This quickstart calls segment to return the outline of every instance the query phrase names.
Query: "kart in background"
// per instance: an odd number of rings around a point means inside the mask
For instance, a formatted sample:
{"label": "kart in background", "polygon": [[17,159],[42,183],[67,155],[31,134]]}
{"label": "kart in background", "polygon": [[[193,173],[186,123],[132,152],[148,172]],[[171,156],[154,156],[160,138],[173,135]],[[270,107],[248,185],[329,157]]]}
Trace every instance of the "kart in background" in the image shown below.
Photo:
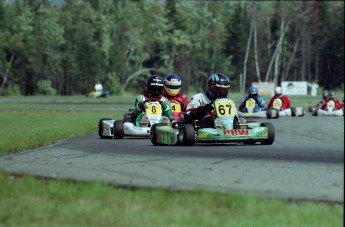
{"label": "kart in background", "polygon": [[273,101],[273,108],[271,108],[267,109],[267,119],[276,118],[284,116],[294,116],[292,117],[299,116],[304,116],[305,112],[304,107],[292,107],[282,110],[281,111],[282,104],[282,100],[278,98]]}
{"label": "kart in background", "polygon": [[149,137],[150,135],[151,126],[157,123],[161,123],[165,125],[170,125],[170,120],[166,117],[162,115],[162,110],[161,101],[158,99],[148,99],[144,101],[144,107],[145,111],[139,114],[134,123],[128,121],[133,110],[134,109],[129,109],[129,112],[125,113],[123,120],[114,120],[110,118],[103,118],[99,120],[98,127],[98,134],[101,139],[113,138],[118,139],[123,139],[124,136],[145,137]]}
{"label": "kart in background", "polygon": [[[261,108],[259,111],[255,111],[256,101],[252,98],[250,98],[245,101],[245,106],[243,110],[238,110],[238,113],[239,117],[250,118],[266,118],[267,114],[267,110],[265,108]],[[277,113],[276,118],[280,117],[279,116]]]}
{"label": "kart in background", "polygon": [[161,124],[154,124],[151,129],[150,138],[153,145],[192,145],[196,143],[233,143],[235,142],[248,144],[252,144],[259,142],[264,145],[269,145],[273,144],[275,136],[275,130],[273,125],[269,123],[246,122],[244,118],[237,119],[235,105],[232,100],[226,98],[216,99],[213,104],[214,108],[213,112],[214,122],[213,127],[205,127],[201,128],[199,122],[195,121],[194,124],[183,124],[175,127]]}
{"label": "kart in background", "polygon": [[333,100],[329,100],[327,103],[327,105],[326,109],[316,108],[315,107],[311,109],[312,116],[344,116],[344,108],[336,110],[335,107],[335,102]]}

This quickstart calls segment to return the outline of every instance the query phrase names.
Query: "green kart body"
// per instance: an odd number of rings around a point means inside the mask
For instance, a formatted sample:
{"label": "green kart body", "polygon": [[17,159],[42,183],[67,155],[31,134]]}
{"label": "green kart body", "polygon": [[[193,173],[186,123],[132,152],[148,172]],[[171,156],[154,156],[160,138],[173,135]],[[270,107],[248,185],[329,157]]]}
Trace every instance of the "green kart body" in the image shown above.
{"label": "green kart body", "polygon": [[215,108],[214,115],[214,128],[200,128],[195,124],[187,124],[167,126],[162,124],[156,124],[152,126],[150,137],[151,141],[154,145],[192,145],[195,143],[228,143],[241,142],[247,144],[252,144],[259,142],[264,145],[270,145],[274,143],[275,131],[273,125],[268,122],[260,124],[254,121],[248,122],[241,118],[239,120],[235,120],[236,112],[235,105],[232,100],[226,98],[218,99],[213,104]]}

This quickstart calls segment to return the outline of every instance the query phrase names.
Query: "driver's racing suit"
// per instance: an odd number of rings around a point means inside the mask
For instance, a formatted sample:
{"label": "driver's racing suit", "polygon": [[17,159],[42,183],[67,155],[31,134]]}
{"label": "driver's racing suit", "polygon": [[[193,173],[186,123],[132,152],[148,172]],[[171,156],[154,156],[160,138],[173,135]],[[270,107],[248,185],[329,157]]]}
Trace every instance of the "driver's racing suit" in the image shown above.
{"label": "driver's racing suit", "polygon": [[[211,105],[213,104],[214,100],[209,99],[206,94],[200,93],[193,95],[188,105],[186,110],[185,121],[187,123],[193,123],[193,120],[198,120],[200,123],[200,127],[212,127],[212,123],[213,123],[211,115],[211,111],[215,108]],[[235,115],[238,120],[238,116],[236,106],[235,108]]]}
{"label": "driver's racing suit", "polygon": [[134,110],[131,114],[130,118],[130,122],[134,123],[139,114],[145,111],[144,105],[144,101],[147,100],[154,99],[158,99],[161,101],[162,109],[162,116],[165,116],[169,118],[170,119],[172,119],[172,111],[171,106],[169,102],[166,98],[162,96],[159,98],[153,97],[146,91],[145,90],[143,95],[138,95],[135,101],[135,106]]}
{"label": "driver's racing suit", "polygon": [[290,106],[291,104],[289,99],[288,96],[284,95],[277,95],[273,96],[270,100],[270,101],[268,105],[268,109],[269,109],[273,108],[273,104],[274,100],[279,98],[280,100],[281,98],[282,103],[281,110],[286,110],[284,109],[290,108]]}
{"label": "driver's racing suit", "polygon": [[255,105],[254,112],[258,112],[259,111],[263,108],[265,107],[265,102],[263,98],[264,97],[262,97],[258,95],[257,95],[253,97],[247,96],[245,97],[244,101],[240,104],[239,109],[242,112],[247,112],[246,107],[245,109],[245,105],[246,101],[250,98],[253,98],[254,99],[256,103]]}

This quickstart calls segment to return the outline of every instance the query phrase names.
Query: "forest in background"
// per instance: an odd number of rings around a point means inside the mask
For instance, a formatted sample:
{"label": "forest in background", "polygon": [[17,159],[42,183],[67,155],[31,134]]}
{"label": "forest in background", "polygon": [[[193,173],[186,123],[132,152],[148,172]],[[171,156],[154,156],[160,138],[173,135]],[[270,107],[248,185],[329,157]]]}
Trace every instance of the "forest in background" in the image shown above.
{"label": "forest in background", "polygon": [[192,90],[203,90],[207,77],[213,72],[223,72],[230,77],[232,90],[243,92],[254,82],[273,82],[278,85],[281,81],[299,81],[318,82],[324,89],[344,88],[344,1],[194,1],[172,0],[144,0],[140,1],[120,0],[0,0],[0,95],[27,95],[46,94],[67,95],[84,94],[93,90],[95,82],[100,81],[111,94],[121,94],[125,92],[137,93],[142,91],[147,77],[151,74],[158,74],[162,76],[173,73],[182,76],[184,92]]}

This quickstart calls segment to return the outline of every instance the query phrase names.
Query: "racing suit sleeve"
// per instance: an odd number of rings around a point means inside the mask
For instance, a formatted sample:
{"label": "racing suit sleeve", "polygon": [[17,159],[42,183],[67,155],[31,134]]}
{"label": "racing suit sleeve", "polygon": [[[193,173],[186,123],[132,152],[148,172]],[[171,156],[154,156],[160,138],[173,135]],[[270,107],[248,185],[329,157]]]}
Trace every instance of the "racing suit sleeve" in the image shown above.
{"label": "racing suit sleeve", "polygon": [[286,97],[285,95],[281,97],[282,103],[282,109],[284,110],[288,108],[290,108],[290,106],[291,104],[289,99],[287,95]]}
{"label": "racing suit sleeve", "polygon": [[144,111],[144,103],[143,103],[145,98],[143,97],[145,96],[140,95],[136,98],[134,106],[135,105],[133,112],[131,113],[130,120],[131,122],[135,122],[136,118],[138,117],[140,113]]}
{"label": "racing suit sleeve", "polygon": [[272,97],[270,100],[270,101],[267,108],[270,109],[273,107],[273,102],[275,99],[275,97]]}
{"label": "racing suit sleeve", "polygon": [[265,101],[264,100],[260,95],[257,99],[258,106],[261,108],[264,108],[265,106]]}
{"label": "racing suit sleeve", "polygon": [[182,95],[180,100],[182,101],[180,102],[182,105],[182,110],[185,111],[186,111],[187,106],[188,106],[190,101],[189,100],[187,96],[186,95]]}
{"label": "racing suit sleeve", "polygon": [[342,105],[338,99],[335,99],[334,103],[335,101],[335,110],[337,110],[342,109]]}
{"label": "racing suit sleeve", "polygon": [[239,109],[240,110],[245,108],[245,103],[248,97],[245,97],[242,103],[240,104]]}
{"label": "racing suit sleeve", "polygon": [[162,115],[168,117],[170,119],[174,118],[172,116],[172,110],[171,105],[167,99],[165,99],[162,104]]}

